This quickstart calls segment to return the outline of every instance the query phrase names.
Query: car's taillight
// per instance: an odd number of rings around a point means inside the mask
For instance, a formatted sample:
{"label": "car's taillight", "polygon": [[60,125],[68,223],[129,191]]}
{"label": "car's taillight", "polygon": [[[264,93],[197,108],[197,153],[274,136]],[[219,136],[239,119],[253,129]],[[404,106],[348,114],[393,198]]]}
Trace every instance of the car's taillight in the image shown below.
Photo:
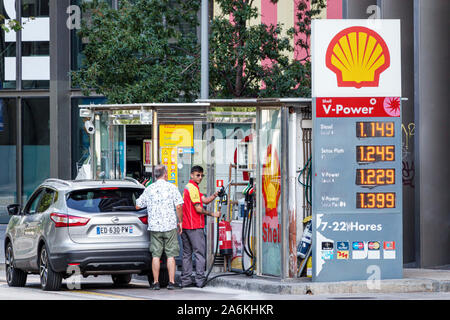
{"label": "car's taillight", "polygon": [[139,217],[139,219],[140,219],[142,223],[147,225],[148,223],[148,216],[147,215]]}
{"label": "car's taillight", "polygon": [[51,220],[55,223],[55,227],[66,227],[83,226],[87,224],[90,220],[89,218],[80,217],[63,214],[55,213],[51,213],[50,216]]}

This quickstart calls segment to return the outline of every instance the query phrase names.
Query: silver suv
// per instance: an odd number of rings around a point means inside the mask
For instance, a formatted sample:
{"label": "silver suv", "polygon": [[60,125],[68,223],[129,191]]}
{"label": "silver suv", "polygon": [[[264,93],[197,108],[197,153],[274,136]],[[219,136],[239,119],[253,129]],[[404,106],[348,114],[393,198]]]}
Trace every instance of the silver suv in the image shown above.
{"label": "silver suv", "polygon": [[[41,287],[45,290],[59,290],[63,279],[69,277],[75,270],[84,276],[110,274],[114,283],[120,285],[129,283],[133,274],[146,274],[152,283],[151,262],[152,257],[149,248],[149,235],[147,229],[147,210],[136,211],[134,202],[144,190],[143,186],[134,179],[118,180],[82,180],[68,181],[56,179],[48,179],[37,188],[23,208],[16,204],[8,205],[8,211],[11,216],[5,235],[5,258],[7,282],[9,286],[25,286],[28,273],[40,275]],[[163,259],[159,280],[162,285],[169,280],[165,262]]]}

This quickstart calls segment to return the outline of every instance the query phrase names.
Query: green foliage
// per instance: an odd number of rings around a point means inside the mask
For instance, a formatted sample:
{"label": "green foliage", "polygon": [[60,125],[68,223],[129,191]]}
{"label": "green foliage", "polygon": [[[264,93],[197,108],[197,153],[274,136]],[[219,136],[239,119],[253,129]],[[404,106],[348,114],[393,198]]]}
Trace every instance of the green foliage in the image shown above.
{"label": "green foliage", "polygon": [[200,0],[187,0],[174,3],[168,0],[121,0],[118,10],[114,10],[102,1],[95,0],[82,9],[91,11],[91,18],[89,22],[83,21],[79,36],[84,38],[87,42],[83,51],[85,57],[80,70],[72,72],[72,81],[82,89],[84,95],[89,95],[91,90],[106,97],[109,103],[170,102],[183,100],[192,101],[197,94],[199,86],[199,49],[196,36],[197,16]]}
{"label": "green foliage", "polygon": [[[92,90],[106,97],[110,103],[193,101],[198,97],[200,78],[200,50],[196,35],[200,0],[121,0],[118,10],[111,9],[104,1],[95,0],[88,5],[92,13],[89,22],[84,21],[79,35],[87,41],[83,53],[85,58],[79,71],[72,72],[72,80],[87,96]],[[309,41],[311,19],[325,7],[325,0],[300,0],[296,2],[299,9],[298,22],[293,28],[283,31],[283,25],[250,25],[250,21],[260,16],[252,0],[216,0],[215,5],[219,5],[223,14],[212,19],[210,26],[210,98],[256,97],[310,97],[311,79]],[[298,46],[305,49],[308,54],[300,60],[289,60],[289,53],[294,51],[291,39],[300,34],[307,37],[296,37]],[[307,11],[308,1],[311,7]],[[230,23],[229,14],[233,17]]]}
{"label": "green foliage", "polygon": [[[10,20],[6,23],[3,22],[7,19],[6,18],[4,15],[0,14],[0,21],[2,21],[2,23],[0,23],[1,29],[6,32],[14,31],[16,32],[22,29],[23,28],[19,22],[18,20],[14,19],[8,19]],[[34,20],[34,17],[31,17],[27,20]]]}
{"label": "green foliage", "polygon": [[317,18],[321,11],[326,8],[326,0],[300,0],[297,5],[297,11],[296,15],[298,21],[294,27],[288,30],[288,33],[292,35],[296,34],[299,35],[305,35],[297,39],[296,45],[303,49],[307,52],[306,56],[301,59],[303,61],[310,61],[310,46],[311,26],[311,22],[313,18]]}
{"label": "green foliage", "polygon": [[[211,24],[210,49],[210,96],[217,98],[248,97],[306,97],[311,95],[311,78],[309,48],[309,42],[311,18],[319,14],[322,9],[326,7],[325,0],[311,0],[311,8],[307,10],[307,0],[300,0],[297,5],[300,10],[298,14],[298,24],[286,32],[287,36],[282,36],[282,25],[250,25],[250,20],[258,17],[258,13],[253,0],[217,0],[216,3],[221,7],[222,15],[214,18]],[[297,34],[302,34],[307,37],[298,37],[297,45],[307,50],[308,54],[300,61],[296,60],[290,61],[287,54],[294,51],[290,41]],[[233,18],[231,23],[229,17],[230,13]],[[279,0],[271,0],[275,3]],[[263,65],[261,61],[267,62]]]}

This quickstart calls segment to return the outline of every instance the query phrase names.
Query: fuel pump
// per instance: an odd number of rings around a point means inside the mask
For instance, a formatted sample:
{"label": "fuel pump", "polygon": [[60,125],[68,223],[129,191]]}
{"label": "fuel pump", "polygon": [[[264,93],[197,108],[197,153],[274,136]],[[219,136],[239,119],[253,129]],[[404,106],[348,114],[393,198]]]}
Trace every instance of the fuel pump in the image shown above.
{"label": "fuel pump", "polygon": [[252,262],[249,268],[245,269],[244,262],[244,253],[242,259],[242,267],[243,273],[249,275],[249,276],[253,274],[256,260],[253,253],[251,249],[251,231],[252,219],[255,206],[256,208],[255,189],[254,182],[253,178],[250,178],[248,186],[243,191],[245,201],[243,222],[242,229],[242,240],[243,250],[247,256],[251,259]]}
{"label": "fuel pump", "polygon": [[[219,274],[210,279],[209,276],[215,263],[217,255],[219,251],[219,244],[223,239],[227,240],[229,235],[230,242],[228,247],[228,243],[222,243],[220,253],[223,255],[227,255],[232,253],[231,240],[231,225],[225,218],[225,214],[226,210],[223,210],[222,206],[228,205],[228,201],[226,193],[226,190],[232,182],[231,180],[226,189],[223,186],[219,191],[218,195],[219,197],[219,212],[221,212],[221,216],[218,222],[218,226],[216,234],[216,246],[213,261],[206,275],[206,278],[202,286],[203,287],[210,281],[218,277],[233,275],[237,273],[252,276],[254,271],[256,260],[250,246],[251,232],[251,224],[253,212],[256,205],[255,196],[255,190],[253,182],[253,178],[249,178],[249,183],[243,192],[245,197],[245,212],[242,233],[242,240],[244,251],[252,260],[251,266],[246,270],[244,266],[244,256],[242,259],[242,271],[233,271],[230,273]],[[220,228],[222,225],[222,233]]]}
{"label": "fuel pump", "polygon": [[225,219],[225,213],[222,213],[222,205],[227,205],[228,200],[225,189],[222,185],[222,187],[218,192],[219,200],[219,206],[221,214],[221,218],[218,224],[219,240],[219,251],[222,256],[227,256],[232,254],[232,235],[231,237],[232,230],[230,222]]}
{"label": "fuel pump", "polygon": [[[224,219],[225,217],[226,209],[227,208],[223,209],[223,206],[228,204],[228,201],[226,193],[226,189],[222,186],[218,193],[219,201],[218,206],[218,210],[221,214],[220,218],[217,218],[218,220],[215,219],[216,223],[218,223],[216,230],[216,244],[214,254],[214,258],[212,263],[206,275],[206,279],[202,285],[203,288],[207,283],[209,281],[213,279],[208,279],[209,275],[211,272],[216,260],[217,255],[219,251],[220,235],[220,223],[226,219]],[[230,227],[230,240],[231,238],[231,225]],[[230,182],[227,187],[228,188],[231,181]],[[226,238],[226,232],[225,234],[225,240]],[[221,238],[224,238],[223,234]]]}

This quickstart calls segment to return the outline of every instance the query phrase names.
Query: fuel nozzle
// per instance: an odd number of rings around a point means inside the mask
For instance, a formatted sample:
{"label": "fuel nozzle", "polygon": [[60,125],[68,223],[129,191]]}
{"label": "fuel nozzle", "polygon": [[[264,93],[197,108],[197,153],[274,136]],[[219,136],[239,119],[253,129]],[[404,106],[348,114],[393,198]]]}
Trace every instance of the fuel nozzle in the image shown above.
{"label": "fuel nozzle", "polygon": [[250,178],[249,184],[246,187],[243,191],[243,194],[245,198],[246,208],[251,208],[253,207],[255,203],[254,199],[255,193],[255,186],[253,182],[253,178]]}
{"label": "fuel nozzle", "polygon": [[225,204],[227,203],[227,196],[224,186],[222,186],[218,193],[218,197],[220,198],[220,203]]}
{"label": "fuel nozzle", "polygon": [[222,186],[218,193],[218,195],[221,199],[222,198],[225,196],[225,190],[224,186]]}

